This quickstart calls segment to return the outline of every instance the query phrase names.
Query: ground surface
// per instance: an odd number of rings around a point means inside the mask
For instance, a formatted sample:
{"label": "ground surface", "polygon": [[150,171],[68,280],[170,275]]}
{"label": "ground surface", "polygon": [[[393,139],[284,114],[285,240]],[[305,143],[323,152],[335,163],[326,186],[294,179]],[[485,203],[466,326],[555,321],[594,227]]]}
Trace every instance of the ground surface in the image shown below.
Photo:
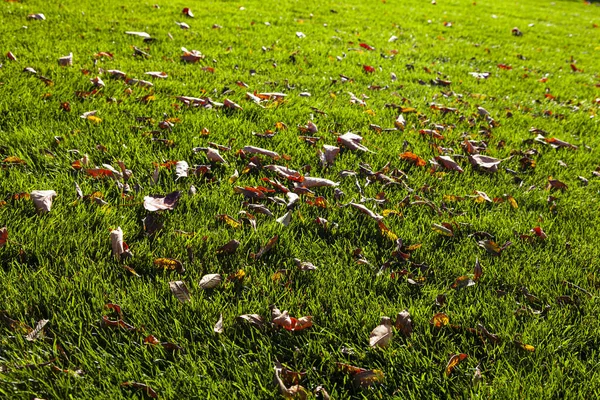
{"label": "ground surface", "polygon": [[[156,395],[160,398],[274,398],[280,390],[273,377],[276,360],[292,371],[307,373],[298,381],[307,391],[325,397],[320,385],[334,398],[439,398],[471,396],[501,398],[593,398],[599,396],[599,290],[598,147],[600,8],[577,1],[401,1],[327,1],[163,2],[158,9],[146,1],[0,2],[0,201],[0,307],[3,311],[0,341],[0,398],[111,398]],[[289,189],[307,184],[309,175],[339,182],[343,197],[331,187],[315,187],[289,208],[269,199],[249,200],[271,209],[273,216],[257,213],[233,187],[268,187],[257,195],[290,199],[262,178],[276,179]],[[147,212],[143,197],[182,192],[173,210]],[[377,330],[393,337],[386,347],[370,347],[369,336],[384,315],[393,323]],[[36,212],[31,191],[55,190],[51,212]],[[467,156],[478,152],[501,161],[494,173],[472,166]],[[294,317],[312,316],[312,327],[291,331],[294,320],[271,314],[271,304]],[[207,160],[207,154],[191,150],[218,144],[232,148],[219,150],[227,164]],[[169,288],[172,281],[185,281],[191,300],[182,304]],[[342,147],[331,166],[318,161],[323,145]],[[130,252],[115,243],[120,260],[113,255],[110,233],[120,227]],[[205,274],[219,274],[223,282],[213,289],[201,289],[200,280]],[[348,131],[363,137],[364,151],[337,138]],[[281,164],[299,172],[289,179],[261,166]],[[181,60],[183,46],[206,56],[195,64]],[[279,159],[243,152],[246,145],[278,152]],[[281,390],[292,396],[295,375],[283,372]],[[234,238],[241,243],[233,254],[217,254],[217,249]],[[261,328],[236,318],[255,313],[263,319]],[[189,163],[188,176],[176,179],[176,161]],[[174,271],[159,265],[161,257],[180,260]],[[293,258],[315,264],[317,270],[299,270]],[[148,42],[125,31],[148,32],[156,41]],[[60,66],[57,59],[73,52],[72,66]],[[278,234],[276,245],[261,255],[258,250]],[[125,71],[128,80],[112,78],[107,70]],[[285,93],[252,100],[246,93]],[[460,365],[445,370],[452,355],[460,355]],[[404,309],[410,313],[411,323],[395,320]],[[427,165],[415,164],[404,151],[418,155]],[[167,72],[166,80],[144,74],[148,71]],[[152,81],[153,87],[138,86],[131,78]],[[95,88],[89,80],[99,76],[106,86]],[[374,211],[374,219],[364,213],[350,202]],[[46,20],[27,19],[33,13],[44,13]],[[353,373],[340,362],[367,370]],[[49,320],[40,331],[30,331],[42,320]],[[222,334],[213,330],[222,314]],[[181,14],[189,6],[195,18]],[[123,176],[119,161],[130,171]]]}

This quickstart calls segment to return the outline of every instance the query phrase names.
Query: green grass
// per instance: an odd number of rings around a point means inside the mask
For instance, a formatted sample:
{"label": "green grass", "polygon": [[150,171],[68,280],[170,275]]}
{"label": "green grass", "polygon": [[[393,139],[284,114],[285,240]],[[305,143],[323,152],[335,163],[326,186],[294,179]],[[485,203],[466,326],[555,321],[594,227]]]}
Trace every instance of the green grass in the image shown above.
{"label": "green grass", "polygon": [[[594,398],[600,396],[599,260],[599,178],[591,173],[599,167],[599,99],[600,8],[577,1],[437,1],[374,1],[316,2],[286,1],[161,2],[157,10],[150,1],[0,2],[0,160],[16,155],[27,163],[0,168],[0,225],[8,228],[9,242],[0,249],[0,307],[9,317],[32,327],[41,319],[49,319],[44,338],[29,342],[21,330],[3,326],[0,337],[0,397],[9,399],[120,398],[144,395],[120,386],[126,381],[146,383],[162,398],[272,398],[280,395],[272,375],[276,359],[292,370],[307,372],[301,383],[310,392],[321,384],[333,398]],[[264,201],[276,218],[256,214],[257,229],[232,227],[214,218],[218,214],[238,215],[243,199],[232,186],[255,186],[272,173],[261,169],[242,174],[247,162],[235,154],[246,145],[260,146],[292,157],[277,163],[338,182],[346,195],[337,203],[332,188],[315,188],[329,203],[325,210],[307,204],[303,195],[287,228],[276,222],[286,208]],[[354,177],[339,178],[342,169],[358,170],[365,162],[376,172],[387,164],[406,173],[405,185],[368,184],[364,174],[356,176],[368,199],[384,190],[387,204],[364,203],[373,211],[398,210],[402,215],[388,215],[383,222],[408,245],[421,244],[407,263],[398,261],[381,274],[376,274],[396,247],[367,216],[341,204],[361,200]],[[454,156],[465,172],[432,172],[398,159],[404,147],[427,160],[440,155],[418,131],[435,123],[448,126],[439,145],[460,156],[464,137],[488,142],[488,156],[505,159],[496,174],[477,172],[464,157]],[[212,165],[213,182],[198,175],[175,181],[174,171],[162,167],[157,185],[152,183],[153,163],[184,159],[191,165],[208,164],[205,154],[191,151],[209,143],[231,144],[233,150],[221,153],[230,165]],[[70,164],[88,153],[91,166],[124,162],[141,190],[126,199],[112,179],[94,179]],[[383,316],[393,317],[406,308],[412,316],[414,332],[410,339],[397,332],[387,349],[369,348],[369,334]],[[177,191],[184,193],[176,209],[159,213],[165,229],[151,237],[143,231],[143,196]],[[316,151],[349,130],[362,135],[371,154],[343,150],[332,167],[320,167]],[[154,81],[153,89],[133,87],[102,74],[106,87],[84,100],[74,93],[93,89],[89,81],[103,70],[120,69],[132,77]],[[296,333],[271,327],[270,304],[297,317],[313,315],[314,327]],[[384,380],[362,390],[336,368],[337,361],[384,372]],[[37,214],[31,200],[13,200],[16,193],[55,189],[58,195],[49,214]],[[189,108],[175,98],[182,95],[234,101],[244,110]],[[247,273],[242,283],[226,283],[213,290],[201,291],[197,282],[206,273],[231,274],[241,269]],[[108,302],[121,305],[125,321],[140,329],[131,332],[99,325]],[[514,196],[518,209],[504,203],[445,202],[444,195],[471,196],[478,189],[491,197]],[[109,231],[120,226],[134,257],[123,263],[112,258]],[[484,231],[499,243],[514,242],[497,258],[484,252],[473,233]],[[245,92],[286,92],[286,101],[261,108],[246,98]],[[478,258],[485,273],[475,286],[454,290],[449,287],[458,276],[471,274]],[[414,108],[421,114],[405,113],[406,130],[375,132],[369,124],[391,129],[398,114],[388,103]],[[532,126],[580,148],[559,150],[535,141]],[[311,120],[318,126],[321,140],[313,147],[299,139],[297,126]],[[182,305],[169,291],[169,281],[185,280],[193,301]],[[184,263],[185,273],[157,270],[152,262],[159,257],[176,258]],[[149,139],[165,116],[180,120],[158,137],[174,141],[173,148]],[[207,57],[197,65],[180,62],[181,46],[201,51]],[[237,315],[260,313],[267,323],[263,330],[236,322]],[[175,353],[142,342],[150,334],[183,347]],[[479,323],[502,339],[498,345],[466,331]],[[74,181],[86,195],[101,191],[108,206],[76,199]],[[435,329],[429,322],[435,313],[443,311],[458,328]],[[515,236],[540,225],[549,237],[529,243]],[[447,209],[437,213],[427,206],[399,204],[409,194],[411,203],[423,197]],[[447,362],[456,352],[470,355],[447,377],[443,374]],[[447,222],[461,227],[452,238],[438,234],[431,225]],[[235,255],[217,255],[215,250],[233,238],[242,242]],[[536,168],[521,169],[519,152],[535,149]],[[277,233],[280,241],[258,261],[250,256]],[[407,268],[421,284],[390,278],[390,272]],[[253,136],[273,128],[278,120],[289,126],[270,139]],[[297,271],[293,258],[314,262],[318,271]],[[545,189],[550,176],[569,185],[563,192]],[[349,92],[368,95],[366,108],[350,103]],[[83,376],[57,371],[50,366],[22,367],[52,361],[57,368],[84,371]],[[124,31],[146,31],[157,40],[148,44]],[[499,125],[491,129],[476,107],[487,109]],[[74,52],[73,67],[59,67],[57,58]],[[313,221],[320,216],[340,226],[326,231]],[[429,107],[432,102],[459,109],[446,115]],[[89,110],[98,110],[99,124],[78,117]],[[357,263],[351,252],[359,247],[371,265]],[[148,71],[167,71],[169,79],[160,80],[143,75]],[[27,66],[53,81],[53,86],[22,70]],[[133,57],[133,45],[149,53],[151,58]],[[430,85],[434,78],[451,80],[450,87]],[[477,80],[469,72],[491,72],[490,79]],[[46,21],[27,20],[29,13],[45,13]],[[99,51],[114,53],[114,59],[93,59]],[[535,346],[535,353],[522,350],[514,340]],[[435,306],[436,295],[447,293],[446,305]],[[271,279],[280,268],[290,270],[280,281]],[[225,332],[212,332],[221,313]],[[558,296],[569,296],[575,304],[559,305]],[[196,18],[182,16],[182,7],[191,7]],[[241,175],[234,185],[227,181],[237,168]],[[138,99],[150,93],[156,98],[147,104]],[[523,287],[540,300],[528,302]],[[484,380],[472,383],[477,366]],[[122,265],[133,267],[141,277],[132,276]],[[19,59],[15,63],[4,56],[10,50]],[[174,22],[187,22],[192,29],[182,30]],[[60,109],[61,102],[70,102],[70,113]],[[359,47],[360,42],[376,47],[374,52]],[[375,67],[375,73],[363,72],[363,64]],[[521,186],[505,168],[517,171]],[[198,190],[194,197],[187,193],[192,183]],[[152,122],[138,122],[135,117],[152,117]],[[414,264],[430,266],[423,274]],[[524,36],[510,35],[517,26]],[[352,79],[342,84],[340,73]]]}

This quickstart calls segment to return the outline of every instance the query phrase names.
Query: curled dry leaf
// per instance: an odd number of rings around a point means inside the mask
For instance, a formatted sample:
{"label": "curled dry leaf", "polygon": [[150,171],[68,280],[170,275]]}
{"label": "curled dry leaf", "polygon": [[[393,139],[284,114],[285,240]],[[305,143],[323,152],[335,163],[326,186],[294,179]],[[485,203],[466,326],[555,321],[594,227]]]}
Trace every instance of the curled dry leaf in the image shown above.
{"label": "curled dry leaf", "polygon": [[282,372],[282,367],[280,363],[276,362],[274,368],[275,376],[275,380],[278,384],[279,390],[282,396],[287,399],[298,399],[303,400],[308,398],[308,393],[306,389],[302,386],[297,384],[293,385],[288,388],[285,384],[280,376]]}
{"label": "curled dry leaf", "polygon": [[111,231],[110,234],[111,244],[113,256],[119,261],[121,254],[125,253],[123,238],[123,232],[120,226],[116,229]]}
{"label": "curled dry leaf", "polygon": [[163,210],[172,210],[177,204],[181,195],[181,192],[177,191],[166,195],[167,196],[161,196],[157,195],[144,197],[144,208],[149,211],[153,212]]}
{"label": "curled dry leaf", "polygon": [[4,227],[0,228],[0,248],[7,244],[8,238],[8,232],[7,227]]}
{"label": "curled dry leaf", "polygon": [[498,171],[498,166],[502,160],[501,160],[487,156],[476,154],[472,155],[469,155],[468,158],[472,166],[481,170],[487,172],[493,173]]}
{"label": "curled dry leaf", "polygon": [[486,250],[490,255],[495,256],[499,256],[502,252],[503,251],[513,243],[509,241],[508,241],[502,246],[500,246],[492,240],[486,240],[488,239],[484,240],[478,241],[478,245]]}
{"label": "curled dry leaf", "polygon": [[35,190],[30,193],[30,197],[32,200],[37,211],[41,213],[50,211],[52,206],[53,200],[58,194],[53,190]]}
{"label": "curled dry leaf", "polygon": [[168,78],[168,74],[167,73],[163,71],[161,72],[156,71],[152,71],[150,72],[146,72],[145,74],[153,77],[161,79],[165,79]]}
{"label": "curled dry leaf", "polygon": [[279,223],[286,227],[290,224],[291,220],[292,212],[291,210],[288,210],[284,215],[276,220]]}
{"label": "curled dry leaf", "polygon": [[44,20],[46,19],[44,14],[40,13],[36,13],[38,14],[31,14],[27,15],[27,19],[38,20]]}
{"label": "curled dry leaf", "polygon": [[178,161],[175,165],[175,170],[176,180],[178,180],[181,178],[187,177],[188,176],[189,164],[185,161]]}
{"label": "curled dry leaf", "polygon": [[346,134],[342,135],[337,138],[338,143],[350,150],[356,150],[374,153],[360,143],[364,138],[360,136],[351,132],[347,132]]}
{"label": "curled dry leaf", "polygon": [[266,245],[261,248],[257,254],[252,253],[251,256],[254,259],[258,259],[271,250],[273,246],[277,243],[278,239],[278,235],[275,235],[268,241]]}
{"label": "curled dry leaf", "polygon": [[300,259],[296,258],[294,258],[294,261],[298,269],[302,271],[308,271],[315,270],[318,268],[315,266],[311,262],[305,261],[301,261]]}
{"label": "curled dry leaf", "polygon": [[223,333],[223,314],[220,314],[220,316],[218,320],[214,326],[213,329],[214,332],[219,334],[222,333]]}
{"label": "curled dry leaf", "polygon": [[463,353],[459,353],[461,354],[456,354],[451,356],[446,366],[445,370],[445,374],[446,376],[450,376],[453,371],[458,364],[465,359],[468,358],[468,355]]}
{"label": "curled dry leaf", "polygon": [[388,346],[390,341],[393,336],[392,323],[390,317],[382,317],[379,325],[374,328],[370,335],[369,343],[371,347],[376,347],[376,346],[384,348]]}
{"label": "curled dry leaf", "polygon": [[404,335],[408,337],[412,334],[413,330],[412,321],[410,314],[407,309],[398,314],[395,323],[395,328],[399,331]]}
{"label": "curled dry leaf", "polygon": [[170,281],[169,286],[171,291],[180,302],[185,303],[191,301],[191,297],[188,289],[184,281]]}
{"label": "curled dry leaf", "polygon": [[73,64],[73,53],[69,53],[69,55],[61,57],[58,60],[58,64],[61,66],[72,66]]}
{"label": "curled dry leaf", "polygon": [[340,148],[335,146],[327,145],[323,145],[323,152],[319,151],[319,157],[322,165],[331,165],[335,162],[335,157],[339,154],[340,150]]}
{"label": "curled dry leaf", "polygon": [[476,259],[476,261],[474,269],[474,281],[478,281],[483,275],[483,270],[481,265],[478,259]]}
{"label": "curled dry leaf", "polygon": [[49,321],[50,320],[45,319],[41,319],[43,320],[38,321],[35,328],[26,336],[26,340],[29,341],[34,341],[39,338],[42,333],[45,326]]}
{"label": "curled dry leaf", "polygon": [[180,48],[183,52],[181,59],[183,61],[191,63],[195,63],[204,58],[206,57],[199,51],[195,50],[188,51],[185,47]]}
{"label": "curled dry leaf", "polygon": [[347,204],[358,210],[362,213],[368,216],[378,222],[382,221],[384,217],[372,211],[365,206],[361,204],[355,203],[349,203]]}
{"label": "curled dry leaf", "polygon": [[339,185],[339,182],[335,182],[328,179],[322,178],[313,177],[305,176],[302,182],[294,184],[300,187],[306,188],[323,187],[334,187]]}
{"label": "curled dry leaf", "polygon": [[243,153],[248,153],[259,154],[264,155],[270,157],[276,160],[280,158],[280,155],[276,152],[257,147],[251,146],[246,146],[242,148]]}
{"label": "curled dry leaf", "polygon": [[264,325],[264,321],[263,317],[257,314],[244,314],[237,317],[237,321],[240,322],[244,322],[249,324],[258,328],[262,328]]}
{"label": "curled dry leaf", "polygon": [[462,168],[449,156],[439,156],[435,157],[435,159],[438,163],[442,165],[444,168],[448,170],[460,172],[460,173],[464,172]]}
{"label": "curled dry leaf", "polygon": [[159,268],[163,268],[166,270],[173,270],[181,274],[185,272],[185,269],[182,263],[178,260],[171,258],[159,258],[154,260],[154,265],[158,267]]}
{"label": "curled dry leaf", "polygon": [[222,278],[220,274],[207,274],[202,277],[199,283],[200,288],[203,289],[211,289],[215,288],[220,285],[223,279]]}

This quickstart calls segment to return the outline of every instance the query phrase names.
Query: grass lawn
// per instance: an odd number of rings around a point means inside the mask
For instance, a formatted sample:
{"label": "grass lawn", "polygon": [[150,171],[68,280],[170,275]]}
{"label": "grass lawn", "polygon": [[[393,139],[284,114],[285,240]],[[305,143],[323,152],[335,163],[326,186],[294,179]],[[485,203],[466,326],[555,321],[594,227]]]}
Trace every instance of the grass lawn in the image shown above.
{"label": "grass lawn", "polygon": [[[600,396],[599,209],[600,171],[600,7],[580,1],[414,1],[158,1],[72,1],[13,0],[0,2],[0,196],[0,342],[0,399],[236,398],[456,398],[595,398]],[[151,40],[125,32],[146,32]],[[188,6],[194,17],[181,13]]]}

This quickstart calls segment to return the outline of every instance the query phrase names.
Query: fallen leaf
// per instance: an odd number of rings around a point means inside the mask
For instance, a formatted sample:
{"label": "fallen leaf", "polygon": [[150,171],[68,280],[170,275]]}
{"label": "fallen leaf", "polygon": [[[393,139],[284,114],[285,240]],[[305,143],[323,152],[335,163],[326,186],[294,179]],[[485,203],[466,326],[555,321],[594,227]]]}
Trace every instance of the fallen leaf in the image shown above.
{"label": "fallen leaf", "polygon": [[279,362],[275,362],[275,368],[274,366],[275,376],[275,380],[278,385],[280,393],[284,398],[289,399],[297,399],[304,400],[308,398],[308,393],[306,389],[302,386],[297,384],[293,385],[288,388],[283,381],[280,375],[282,371],[282,367]]}
{"label": "fallen leaf", "polygon": [[477,154],[473,155],[469,155],[468,158],[472,166],[479,169],[484,170],[482,171],[493,173],[498,171],[498,166],[502,160],[482,155]]}
{"label": "fallen leaf", "polygon": [[398,314],[395,323],[395,328],[401,332],[404,336],[409,337],[412,335],[413,329],[412,320],[408,310],[404,310]]}
{"label": "fallen leaf", "polygon": [[32,200],[37,211],[41,213],[44,212],[49,212],[51,209],[53,201],[57,194],[54,190],[35,190],[30,193],[30,197]]}
{"label": "fallen leaf", "polygon": [[449,324],[449,320],[448,316],[444,313],[438,313],[434,315],[430,321],[431,324],[436,328],[440,328]]}
{"label": "fallen leaf", "polygon": [[124,387],[131,388],[144,391],[145,394],[151,398],[158,398],[158,393],[152,388],[149,385],[141,383],[135,382],[133,382],[129,381],[131,382],[125,382],[121,383],[121,386]]}
{"label": "fallen leaf", "polygon": [[403,160],[408,161],[419,167],[423,167],[426,166],[426,161],[415,154],[411,152],[405,152],[399,155],[399,157]]}
{"label": "fallen leaf", "polygon": [[216,333],[223,333],[223,314],[220,314],[220,316],[216,324],[214,325],[213,330]]}
{"label": "fallen leaf", "polygon": [[73,63],[73,53],[69,53],[69,55],[61,57],[58,60],[58,64],[61,66],[71,66]]}
{"label": "fallen leaf", "polygon": [[483,270],[481,265],[478,259],[476,259],[476,261],[474,269],[474,281],[478,281],[483,275]]}
{"label": "fallen leaf", "polygon": [[164,268],[166,270],[173,270],[181,274],[185,272],[185,269],[182,263],[178,260],[171,258],[159,258],[154,260],[154,265],[160,268]]}
{"label": "fallen leaf", "polygon": [[0,228],[0,247],[2,247],[7,244],[8,238],[8,232],[7,227],[4,227]]}
{"label": "fallen leaf", "polygon": [[369,343],[371,347],[376,347],[376,346],[384,348],[388,346],[390,341],[393,337],[393,333],[391,319],[388,317],[382,317],[379,325],[372,330],[370,337]]}
{"label": "fallen leaf", "polygon": [[468,354],[461,353],[459,354],[452,355],[447,364],[445,370],[445,374],[446,376],[450,376],[453,371],[458,364],[465,359],[468,358]]}
{"label": "fallen leaf", "polygon": [[207,274],[202,277],[199,283],[200,288],[203,289],[211,289],[215,288],[220,285],[223,279],[222,278],[220,274]]}
{"label": "fallen leaf", "polygon": [[276,152],[261,148],[252,146],[246,146],[241,149],[245,153],[251,153],[264,155],[272,158],[276,160],[280,158],[280,155]]}
{"label": "fallen leaf", "polygon": [[347,132],[346,134],[342,135],[337,138],[338,143],[339,143],[350,150],[358,150],[366,152],[372,152],[368,148],[361,144],[363,137],[360,136],[351,132]]}
{"label": "fallen leaf", "polygon": [[46,319],[41,319],[43,320],[38,321],[35,328],[26,336],[26,340],[29,341],[34,341],[39,338],[39,336],[42,334],[44,326],[50,321]]}
{"label": "fallen leaf", "polygon": [[239,241],[235,239],[233,239],[224,245],[216,249],[217,254],[233,254],[237,250],[240,245]]}
{"label": "fallen leaf", "polygon": [[463,169],[449,156],[439,156],[435,157],[436,162],[437,161],[445,168],[452,171],[456,171],[462,173]]}
{"label": "fallen leaf", "polygon": [[294,258],[294,261],[298,269],[302,271],[310,271],[318,269],[315,265],[310,262],[306,261],[302,261],[298,258]]}
{"label": "fallen leaf", "polygon": [[169,286],[171,291],[180,302],[185,303],[191,301],[191,297],[188,289],[184,281],[170,281]]}
{"label": "fallen leaf", "polygon": [[249,323],[249,324],[258,328],[262,328],[264,325],[264,318],[257,314],[244,314],[237,317],[238,322],[239,321],[243,321]]}
{"label": "fallen leaf", "polygon": [[260,249],[258,253],[254,254],[255,253],[251,253],[251,257],[254,259],[258,259],[262,257],[264,254],[271,250],[273,246],[277,243],[279,237],[280,236],[276,235],[269,240],[265,246]]}
{"label": "fallen leaf", "polygon": [[473,286],[476,284],[470,277],[466,276],[459,276],[455,281],[450,287],[453,289],[458,289]]}
{"label": "fallen leaf", "polygon": [[151,196],[144,196],[144,208],[149,211],[153,212],[163,210],[173,210],[177,204],[181,195],[181,192],[177,191],[166,195],[166,196],[155,195]]}

